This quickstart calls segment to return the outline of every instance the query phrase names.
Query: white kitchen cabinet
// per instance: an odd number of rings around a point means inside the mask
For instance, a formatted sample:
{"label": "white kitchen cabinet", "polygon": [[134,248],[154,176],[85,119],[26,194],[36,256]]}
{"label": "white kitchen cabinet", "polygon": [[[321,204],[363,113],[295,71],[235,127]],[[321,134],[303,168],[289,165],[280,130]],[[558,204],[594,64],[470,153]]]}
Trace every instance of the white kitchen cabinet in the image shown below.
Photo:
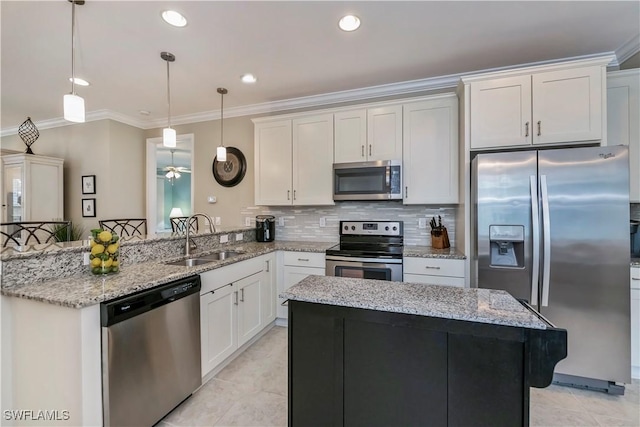
{"label": "white kitchen cabinet", "polygon": [[640,380],[640,267],[631,267],[631,363],[632,377]]}
{"label": "white kitchen cabinet", "polygon": [[402,105],[391,105],[334,113],[335,122],[334,143],[335,163],[340,163],[385,160],[398,160],[402,158]]}
{"label": "white kitchen cabinet", "polygon": [[515,73],[501,73],[500,77],[475,80],[471,78],[470,87],[470,149],[517,147],[587,141],[595,141],[603,139],[604,106],[603,85],[604,66],[589,66],[587,67],[564,68],[527,74]]}
{"label": "white kitchen cabinet", "polygon": [[333,205],[332,176],[333,150],[333,114],[314,115],[290,119],[271,121],[256,121],[254,130],[255,164],[255,205]]}
{"label": "white kitchen cabinet", "polygon": [[607,145],[629,145],[630,200],[633,203],[640,203],[640,69],[629,69],[631,70],[615,71],[607,74]]}
{"label": "white kitchen cabinet", "polygon": [[201,360],[203,377],[210,372],[256,335],[274,319],[275,289],[272,272],[274,255],[270,254],[233,264],[201,274],[202,285],[201,294]]}
{"label": "white kitchen cabinet", "polygon": [[456,94],[436,95],[433,99],[403,104],[403,181],[405,185],[403,204],[458,203],[458,102]]}
{"label": "white kitchen cabinet", "polygon": [[464,260],[452,259],[430,258],[408,257],[403,257],[403,281],[413,283],[419,283],[461,287],[465,287],[465,269]]}
{"label": "white kitchen cabinet", "polygon": [[64,220],[63,178],[63,159],[49,157],[37,155],[20,154],[2,155],[3,205],[2,222],[8,222]]}
{"label": "white kitchen cabinet", "polygon": [[288,289],[310,275],[316,275],[325,276],[325,253],[317,253],[286,251],[283,254],[283,278],[282,282],[278,284],[278,294],[277,317],[284,319],[288,318],[288,307],[281,305],[285,300],[279,297],[279,294]]}

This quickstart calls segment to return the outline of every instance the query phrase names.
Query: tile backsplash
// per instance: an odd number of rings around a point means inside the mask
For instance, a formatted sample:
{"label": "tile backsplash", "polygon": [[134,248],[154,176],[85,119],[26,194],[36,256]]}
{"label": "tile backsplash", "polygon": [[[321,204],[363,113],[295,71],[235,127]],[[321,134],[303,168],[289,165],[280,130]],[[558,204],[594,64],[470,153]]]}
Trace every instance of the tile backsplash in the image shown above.
{"label": "tile backsplash", "polygon": [[[455,206],[415,205],[403,205],[401,201],[385,201],[383,202],[338,202],[333,206],[269,206],[252,206],[241,209],[242,218],[248,218],[254,224],[256,215],[272,215],[276,217],[276,240],[295,240],[337,242],[339,238],[339,220],[381,220],[404,221],[404,239],[405,245],[431,245],[429,221],[432,217],[442,216],[443,225],[447,228],[451,246],[455,248]],[[422,229],[417,226],[420,218],[426,219],[427,228]],[[283,219],[284,226],[280,225]]]}

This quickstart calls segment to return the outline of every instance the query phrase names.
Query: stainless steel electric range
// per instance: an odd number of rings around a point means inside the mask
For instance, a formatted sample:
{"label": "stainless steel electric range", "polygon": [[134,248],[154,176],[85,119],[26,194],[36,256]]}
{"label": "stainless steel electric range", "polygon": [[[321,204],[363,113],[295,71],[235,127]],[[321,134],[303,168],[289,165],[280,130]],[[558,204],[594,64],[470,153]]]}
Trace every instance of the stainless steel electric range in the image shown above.
{"label": "stainless steel electric range", "polygon": [[340,221],[340,235],[339,244],[326,250],[326,276],[333,276],[373,279],[396,281],[402,281],[403,275],[402,259],[403,247],[403,221]]}

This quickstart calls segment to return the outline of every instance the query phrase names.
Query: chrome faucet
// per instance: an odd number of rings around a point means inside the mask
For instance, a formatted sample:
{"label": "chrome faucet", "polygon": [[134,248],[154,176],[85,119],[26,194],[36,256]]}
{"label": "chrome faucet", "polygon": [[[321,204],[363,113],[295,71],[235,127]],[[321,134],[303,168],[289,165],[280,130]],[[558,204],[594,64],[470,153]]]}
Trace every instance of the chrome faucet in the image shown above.
{"label": "chrome faucet", "polygon": [[[190,229],[191,219],[198,216],[204,216],[208,221],[209,227],[209,231],[212,233],[216,232],[214,223],[212,219],[209,215],[202,213],[194,213],[187,218],[186,223],[186,235],[185,250],[185,254],[187,257],[190,256],[191,245],[190,238]],[[193,243],[193,244],[195,248],[195,243]]]}

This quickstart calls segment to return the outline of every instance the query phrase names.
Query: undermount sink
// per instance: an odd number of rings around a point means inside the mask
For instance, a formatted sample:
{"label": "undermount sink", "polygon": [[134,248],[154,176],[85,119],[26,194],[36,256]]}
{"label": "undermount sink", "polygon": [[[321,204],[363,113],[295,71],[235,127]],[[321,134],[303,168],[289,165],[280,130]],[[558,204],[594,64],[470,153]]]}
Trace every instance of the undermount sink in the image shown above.
{"label": "undermount sink", "polygon": [[209,263],[216,261],[223,260],[242,254],[244,252],[240,252],[231,250],[222,251],[213,253],[207,255],[195,256],[188,258],[176,261],[169,262],[165,262],[165,264],[172,265],[192,267]]}

